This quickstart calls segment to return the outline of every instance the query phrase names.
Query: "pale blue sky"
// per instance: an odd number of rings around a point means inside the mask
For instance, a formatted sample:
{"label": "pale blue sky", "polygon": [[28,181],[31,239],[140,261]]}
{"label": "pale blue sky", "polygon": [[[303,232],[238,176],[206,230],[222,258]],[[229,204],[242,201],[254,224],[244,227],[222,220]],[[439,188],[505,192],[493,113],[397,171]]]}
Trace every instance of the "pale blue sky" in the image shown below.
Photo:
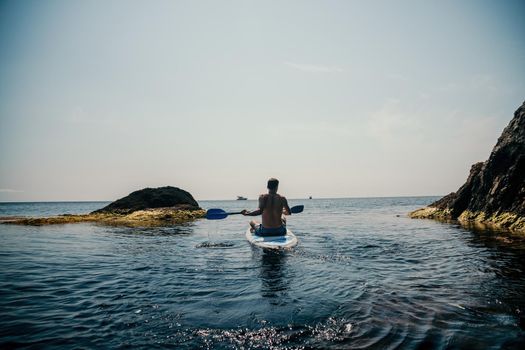
{"label": "pale blue sky", "polygon": [[465,180],[471,164],[487,159],[499,135],[525,97],[525,2],[519,1],[382,1],[0,1],[0,201],[41,200],[113,200],[139,188],[172,185],[188,190],[198,199],[231,199],[240,194],[253,198],[264,190],[268,176],[281,179],[281,191],[289,197],[322,197],[440,195],[456,190]]}

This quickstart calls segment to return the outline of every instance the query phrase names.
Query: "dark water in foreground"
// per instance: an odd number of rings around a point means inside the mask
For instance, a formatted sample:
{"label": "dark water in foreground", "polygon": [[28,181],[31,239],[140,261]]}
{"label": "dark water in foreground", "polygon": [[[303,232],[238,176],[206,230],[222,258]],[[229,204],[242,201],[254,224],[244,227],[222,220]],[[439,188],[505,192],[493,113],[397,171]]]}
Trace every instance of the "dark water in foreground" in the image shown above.
{"label": "dark water in foreground", "polygon": [[[0,348],[23,346],[31,348],[126,348],[326,348],[425,349],[430,348],[497,349],[521,349],[525,347],[525,332],[520,326],[519,316],[525,312],[525,240],[513,238],[496,239],[493,234],[469,232],[457,226],[424,220],[412,220],[403,216],[409,211],[430,203],[434,197],[406,198],[312,200],[291,201],[291,205],[305,204],[305,212],[289,218],[289,226],[299,238],[299,245],[290,252],[271,253],[252,248],[244,238],[247,219],[236,215],[221,221],[200,221],[182,226],[142,229],[83,224],[31,227],[0,225]],[[0,204],[0,215],[46,215],[63,212],[85,212],[102,207],[103,203],[47,203],[41,204]],[[206,208],[236,209],[256,206],[254,201],[200,202]]]}

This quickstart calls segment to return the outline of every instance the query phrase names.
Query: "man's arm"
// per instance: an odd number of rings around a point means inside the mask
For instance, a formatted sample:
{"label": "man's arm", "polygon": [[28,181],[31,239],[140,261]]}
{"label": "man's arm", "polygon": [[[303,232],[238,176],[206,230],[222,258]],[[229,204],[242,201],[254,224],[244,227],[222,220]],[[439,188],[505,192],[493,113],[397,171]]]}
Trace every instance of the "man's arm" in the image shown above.
{"label": "man's arm", "polygon": [[246,216],[257,216],[262,214],[264,206],[264,197],[261,195],[259,198],[259,208],[256,210],[249,212],[251,211],[243,210],[241,213]]}
{"label": "man's arm", "polygon": [[260,209],[256,209],[258,210],[251,211],[243,210],[241,213],[246,216],[257,216],[262,214],[262,210]]}
{"label": "man's arm", "polygon": [[282,196],[283,204],[283,213],[286,215],[291,215],[291,211],[286,198]]}

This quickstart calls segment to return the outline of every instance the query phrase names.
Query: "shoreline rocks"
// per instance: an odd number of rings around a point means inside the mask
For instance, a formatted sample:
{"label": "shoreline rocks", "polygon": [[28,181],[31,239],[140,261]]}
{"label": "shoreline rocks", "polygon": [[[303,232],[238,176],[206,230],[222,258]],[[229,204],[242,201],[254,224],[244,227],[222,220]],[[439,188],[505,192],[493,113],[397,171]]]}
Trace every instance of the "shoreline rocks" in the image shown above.
{"label": "shoreline rocks", "polygon": [[425,208],[418,209],[408,215],[412,218],[425,218],[446,221],[454,220],[466,225],[473,225],[493,229],[500,229],[525,233],[525,101],[514,114],[513,118],[500,136],[487,161],[477,163],[472,166],[466,183],[455,192],[449,194]]}
{"label": "shoreline rocks", "polygon": [[77,223],[86,222],[137,227],[150,226],[165,226],[184,223],[205,217],[206,211],[200,208],[192,196],[187,192],[175,187],[168,186],[154,189],[148,188],[134,192],[129,195],[114,202],[103,208],[88,214],[81,214],[75,215],[67,214],[49,217],[0,217],[0,223],[8,224],[38,226],[47,225]]}
{"label": "shoreline rocks", "polygon": [[205,217],[206,210],[184,210],[173,208],[156,208],[137,211],[130,214],[97,213],[72,215],[70,214],[48,217],[37,218],[25,217],[6,217],[0,218],[0,223],[5,224],[9,224],[35,226],[89,222],[111,225],[117,225],[137,227],[148,226],[164,226],[185,223],[196,219]]}

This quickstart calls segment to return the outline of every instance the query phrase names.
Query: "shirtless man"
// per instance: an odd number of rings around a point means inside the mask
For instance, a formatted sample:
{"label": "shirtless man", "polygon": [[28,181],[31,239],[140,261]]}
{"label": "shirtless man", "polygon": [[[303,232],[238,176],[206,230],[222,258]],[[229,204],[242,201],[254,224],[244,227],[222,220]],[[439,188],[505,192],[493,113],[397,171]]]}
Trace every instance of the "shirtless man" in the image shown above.
{"label": "shirtless man", "polygon": [[243,210],[242,214],[246,216],[253,216],[262,215],[262,225],[252,220],[250,223],[251,231],[261,236],[280,236],[286,234],[286,218],[282,215],[292,215],[286,199],[284,196],[280,196],[277,192],[279,181],[274,178],[269,178],[267,187],[268,189],[268,194],[261,194],[259,198],[259,209],[252,211]]}

